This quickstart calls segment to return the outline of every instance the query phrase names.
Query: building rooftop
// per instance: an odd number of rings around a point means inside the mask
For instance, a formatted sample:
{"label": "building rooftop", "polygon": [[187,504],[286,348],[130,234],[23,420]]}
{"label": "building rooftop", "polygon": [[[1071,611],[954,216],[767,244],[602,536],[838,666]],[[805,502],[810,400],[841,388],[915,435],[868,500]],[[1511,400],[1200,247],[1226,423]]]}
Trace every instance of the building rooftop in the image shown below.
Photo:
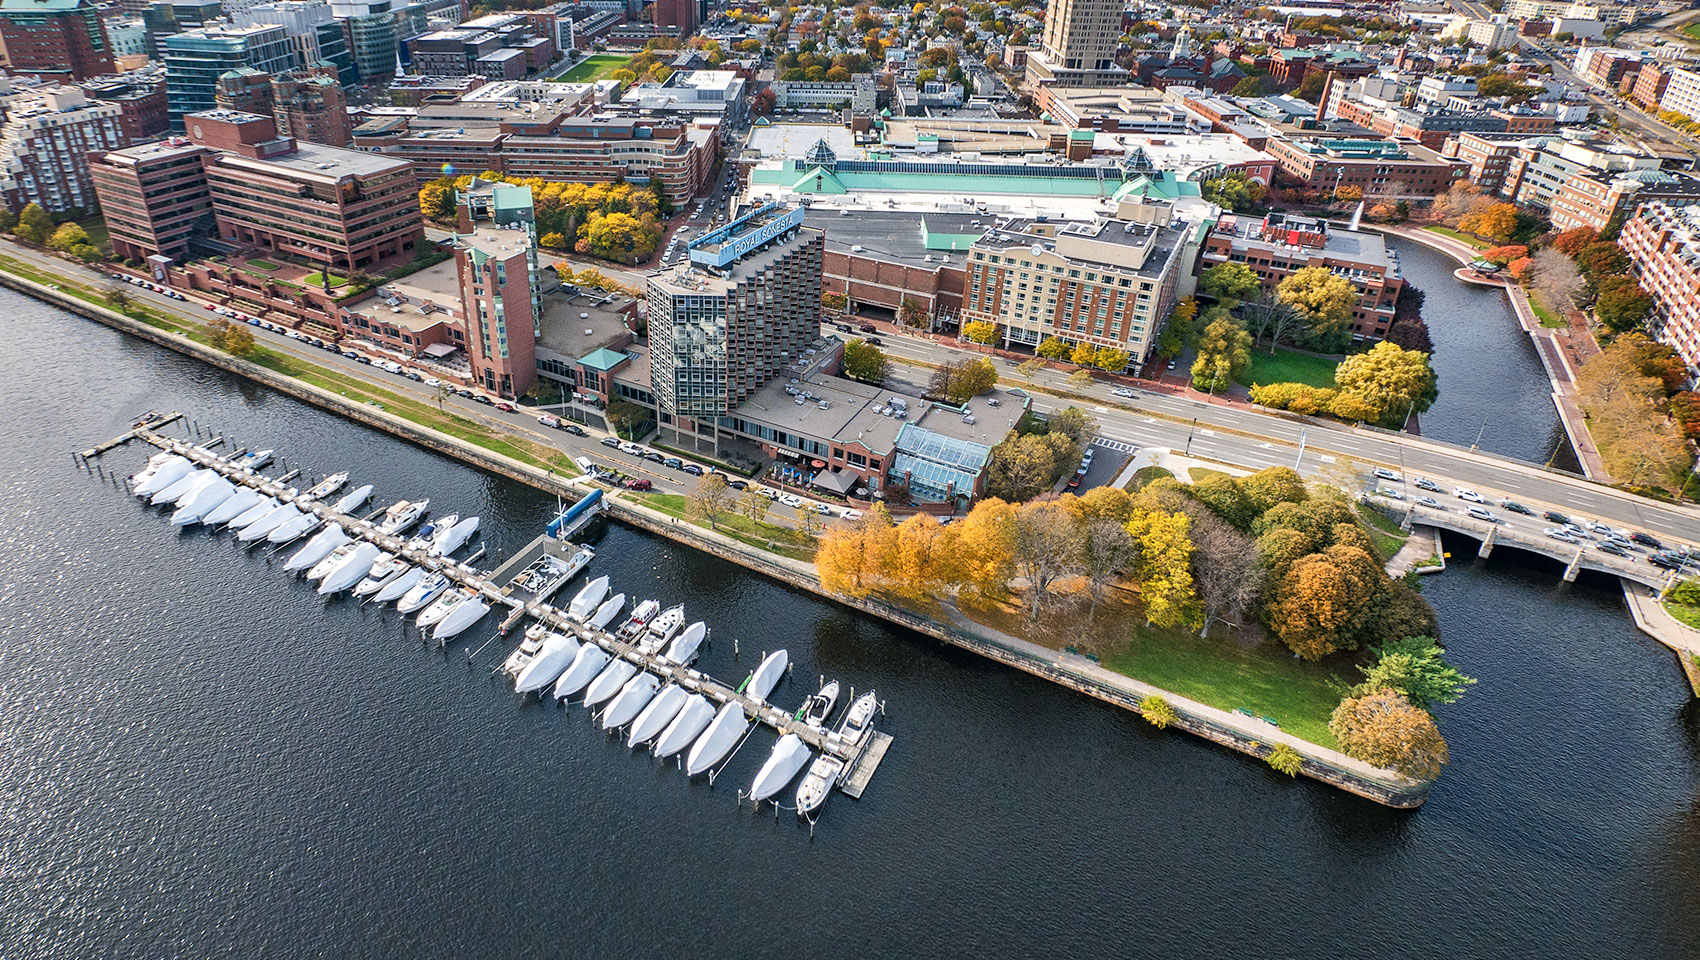
{"label": "building rooftop", "polygon": [[924,267],[943,266],[948,260],[960,263],[962,256],[950,257],[951,252],[966,253],[976,239],[995,224],[995,218],[973,214],[951,213],[915,213],[896,211],[852,211],[846,210],[808,210],[804,224],[822,231],[828,249],[852,252],[872,258]]}
{"label": "building rooftop", "polygon": [[1367,231],[1356,231],[1328,226],[1321,246],[1304,245],[1263,239],[1263,220],[1225,214],[1217,224],[1214,232],[1230,237],[1233,248],[1242,249],[1308,251],[1358,263],[1386,268],[1391,272],[1397,272],[1397,259],[1391,257],[1381,234]]}
{"label": "building rooftop", "polygon": [[108,152],[106,156],[109,161],[131,165],[158,160],[166,159],[170,157],[202,152],[210,149],[196,144],[183,137],[172,137],[164,140],[128,147]]}
{"label": "building rooftop", "polygon": [[627,345],[631,339],[630,321],[636,302],[625,296],[575,288],[544,294],[540,321],[538,347],[558,356],[577,360],[611,348],[617,350]]}
{"label": "building rooftop", "polygon": [[378,295],[350,308],[346,312],[365,316],[370,320],[417,333],[460,316],[460,288],[456,263],[451,259],[397,280],[387,281],[378,288]]}
{"label": "building rooftop", "polygon": [[412,166],[408,161],[389,157],[379,154],[345,149],[298,141],[294,151],[260,160],[256,160],[226,153],[221,161],[236,164],[258,164],[268,168],[282,167],[295,175],[334,181],[351,176],[369,176],[391,172],[412,172]]}

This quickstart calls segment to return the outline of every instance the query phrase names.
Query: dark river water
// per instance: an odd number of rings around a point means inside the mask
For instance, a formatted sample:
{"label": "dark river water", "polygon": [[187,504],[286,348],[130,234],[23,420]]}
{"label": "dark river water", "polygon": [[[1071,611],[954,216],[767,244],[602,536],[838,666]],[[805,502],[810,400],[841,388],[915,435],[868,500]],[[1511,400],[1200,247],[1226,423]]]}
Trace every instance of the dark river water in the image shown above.
{"label": "dark river water", "polygon": [[[401,443],[27,299],[0,291],[6,331],[0,468],[0,957],[1123,957],[1700,957],[1700,724],[1671,655],[1631,627],[1613,581],[1561,585],[1557,569],[1502,550],[1482,563],[1460,542],[1451,570],[1426,582],[1457,664],[1481,682],[1441,716],[1455,760],[1420,811],[1394,812],[1174,732],[1158,732],[1133,715],[857,615],[649,536],[614,526],[601,538],[594,567],[627,593],[683,603],[716,632],[703,667],[735,683],[763,650],[786,646],[798,667],[773,699],[794,706],[822,673],[886,698],[895,745],[861,801],[836,796],[811,837],[791,814],[753,813],[734,799],[767,754],[771,733],[752,738],[714,789],[626,749],[592,728],[583,712],[521,702],[488,675],[501,647],[464,662],[494,627],[487,620],[444,653],[425,646],[391,613],[320,598],[267,555],[197,529],[181,533],[108,479],[78,471],[68,453],[118,432],[143,409],[181,409],[243,442],[274,446],[312,472],[348,469],[383,501],[428,495],[438,509],[479,514],[494,558],[522,547],[553,512],[553,498]],[[128,474],[144,457],[137,448],[108,455],[105,468]]]}
{"label": "dark river water", "polygon": [[1532,343],[1520,327],[1504,293],[1494,288],[1462,284],[1452,275],[1459,265],[1453,259],[1419,244],[1389,239],[1388,248],[1397,251],[1404,278],[1426,292],[1423,311],[1435,347],[1431,362],[1438,376],[1439,398],[1420,419],[1424,436],[1467,446],[1479,441],[1482,450],[1567,469],[1579,469],[1552,403],[1550,382]]}

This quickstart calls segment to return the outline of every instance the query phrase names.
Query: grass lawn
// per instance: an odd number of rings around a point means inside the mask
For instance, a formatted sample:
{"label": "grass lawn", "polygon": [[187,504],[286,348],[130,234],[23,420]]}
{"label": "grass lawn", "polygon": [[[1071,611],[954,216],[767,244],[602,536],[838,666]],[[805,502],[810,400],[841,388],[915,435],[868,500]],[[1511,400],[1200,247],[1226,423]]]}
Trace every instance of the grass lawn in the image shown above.
{"label": "grass lawn", "polygon": [[1490,244],[1477,238],[1442,225],[1432,225],[1422,228],[1428,231],[1443,235],[1468,245],[1474,249],[1481,250],[1489,248]]}
{"label": "grass lawn", "polygon": [[1682,32],[1689,37],[1696,40],[1700,40],[1700,22],[1693,22],[1686,25],[1682,28]]}
{"label": "grass lawn", "polygon": [[1409,537],[1396,522],[1379,511],[1364,504],[1357,504],[1356,509],[1363,526],[1370,535],[1383,561],[1391,559],[1404,545]]}
{"label": "grass lawn", "polygon": [[1529,296],[1529,301],[1531,308],[1537,317],[1542,327],[1554,329],[1564,329],[1568,327],[1568,322],[1543,305],[1540,298],[1531,292]]}
{"label": "grass lawn", "polygon": [[683,494],[646,493],[636,495],[639,499],[652,508],[705,529],[712,529],[750,546],[794,559],[812,562],[815,553],[816,539],[800,530],[766,522],[758,523],[743,514],[729,513],[718,518],[716,528],[711,528],[707,522],[690,516],[687,499]]}
{"label": "grass lawn", "polygon": [[85,218],[76,222],[83,228],[90,238],[90,243],[100,249],[104,254],[110,254],[111,250],[110,235],[103,217],[97,214]]}
{"label": "grass lawn", "polygon": [[280,268],[278,264],[267,260],[256,258],[246,260],[247,266],[263,270],[275,270]]}
{"label": "grass lawn", "polygon": [[[324,281],[323,271],[316,271],[301,278],[301,283],[307,286],[318,288],[322,288]],[[333,288],[342,286],[349,282],[346,278],[331,273],[330,278],[330,284]]]}
{"label": "grass lawn", "polygon": [[1146,485],[1158,479],[1168,477],[1173,478],[1174,474],[1168,469],[1153,465],[1140,468],[1133,475],[1123,488],[1130,492],[1137,492]]}
{"label": "grass lawn", "polygon": [[1296,382],[1322,388],[1333,388],[1336,361],[1277,347],[1273,354],[1261,349],[1253,349],[1245,381],[1248,385]]}
{"label": "grass lawn", "polygon": [[591,82],[602,79],[630,62],[631,57],[617,54],[593,54],[555,78],[556,82]]}
{"label": "grass lawn", "polygon": [[1668,600],[1661,601],[1667,612],[1679,621],[1688,626],[1700,630],[1700,608]]}

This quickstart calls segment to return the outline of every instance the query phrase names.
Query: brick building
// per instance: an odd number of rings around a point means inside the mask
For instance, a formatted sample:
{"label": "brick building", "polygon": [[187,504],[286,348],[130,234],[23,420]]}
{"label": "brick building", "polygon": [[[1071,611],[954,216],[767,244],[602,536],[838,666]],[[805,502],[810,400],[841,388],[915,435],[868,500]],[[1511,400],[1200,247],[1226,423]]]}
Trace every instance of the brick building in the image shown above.
{"label": "brick building", "polygon": [[90,100],[117,105],[121,109],[120,122],[128,144],[143,143],[163,136],[170,130],[164,72],[150,73],[128,73],[115,78],[99,78],[84,83],[81,88]]}
{"label": "brick building", "polygon": [[188,242],[192,232],[212,232],[212,202],[203,167],[203,158],[212,151],[178,136],[169,140],[116,150],[91,158],[91,174],[111,238],[114,257],[141,262],[157,254],[180,262],[189,258]]}
{"label": "brick building", "polygon": [[1660,340],[1674,348],[1692,373],[1700,374],[1700,205],[1676,206],[1657,201],[1641,207],[1637,215],[1626,221],[1618,243],[1628,256],[1644,290],[1651,294],[1656,304],[1652,326]]}
{"label": "brick building", "polygon": [[1201,270],[1225,262],[1243,263],[1257,275],[1266,291],[1272,291],[1287,277],[1305,267],[1322,266],[1350,280],[1360,295],[1354,308],[1351,327],[1354,337],[1377,338],[1384,337],[1393,317],[1394,306],[1403,283],[1396,256],[1389,252],[1380,234],[1340,229],[1325,221],[1272,212],[1260,220],[1229,215],[1222,218],[1205,239],[1199,259]]}
{"label": "brick building", "polygon": [[496,184],[490,190],[489,219],[475,222],[467,196],[458,197],[462,215],[454,240],[456,268],[466,335],[466,350],[474,380],[490,392],[510,398],[524,394],[535,384],[537,373],[536,348],[542,308],[539,270],[530,187]]}
{"label": "brick building", "polygon": [[1448,159],[1412,141],[1294,137],[1269,139],[1266,148],[1290,182],[1315,189],[1332,190],[1349,186],[1361,189],[1365,197],[1426,201],[1446,191],[1454,181],[1466,177],[1469,169],[1465,163]]}
{"label": "brick building", "polygon": [[918,214],[895,211],[857,211],[845,217],[833,211],[809,212],[804,222],[826,234],[822,293],[846,297],[845,312],[895,318],[907,298],[936,322],[953,323],[961,310],[965,265],[970,247],[985,230],[970,225],[977,217],[960,214]]}
{"label": "brick building", "polygon": [[71,81],[114,73],[116,69],[110,43],[100,13],[92,0],[0,0],[0,39],[4,45],[7,73],[14,75],[33,76],[44,80]]}
{"label": "brick building", "polygon": [[52,213],[94,209],[97,202],[88,162],[89,154],[120,148],[127,143],[120,106],[90,100],[76,86],[53,86],[0,96],[0,113],[5,117],[0,129],[0,202],[15,213],[31,202]]}

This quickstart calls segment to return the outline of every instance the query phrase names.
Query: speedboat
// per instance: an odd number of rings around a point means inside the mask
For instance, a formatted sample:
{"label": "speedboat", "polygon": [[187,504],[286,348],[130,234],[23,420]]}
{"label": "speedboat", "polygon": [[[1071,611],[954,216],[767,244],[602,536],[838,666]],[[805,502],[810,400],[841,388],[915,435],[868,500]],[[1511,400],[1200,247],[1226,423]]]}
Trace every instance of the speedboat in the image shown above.
{"label": "speedboat", "polygon": [[659,602],[653,599],[648,599],[639,604],[633,611],[630,617],[615,632],[616,639],[626,642],[633,640],[645,630],[649,621],[655,617],[660,610]]}
{"label": "speedboat", "polygon": [[682,605],[677,605],[664,612],[650,623],[647,630],[637,642],[639,649],[646,654],[653,654],[664,646],[684,625],[685,612]]}
{"label": "speedboat", "polygon": [[270,533],[286,522],[301,518],[302,512],[292,504],[282,504],[269,513],[243,527],[237,538],[242,542],[252,542],[268,537]]}
{"label": "speedboat", "polygon": [[194,500],[201,492],[222,482],[229,483],[216,471],[210,471],[208,475],[204,475],[193,482],[187,490],[171,502],[171,506],[180,509]]}
{"label": "speedboat", "polygon": [[556,681],[563,671],[569,666],[579,653],[580,644],[575,638],[554,632],[549,632],[534,657],[515,677],[515,690],[522,695],[545,688]]}
{"label": "speedboat", "polygon": [[398,576],[410,567],[406,561],[388,552],[379,553],[366,577],[352,589],[352,595],[363,597],[377,592],[393,578]]}
{"label": "speedboat", "polygon": [[448,516],[422,526],[417,535],[411,544],[421,550],[428,550],[434,543],[436,536],[451,528],[459,519],[459,514],[450,514]]}
{"label": "speedboat", "polygon": [[199,523],[201,519],[236,493],[236,486],[222,477],[218,477],[195,493],[172,515],[171,523],[176,526],[184,526]]}
{"label": "speedboat", "polygon": [[484,617],[491,609],[490,605],[481,598],[473,597],[454,607],[438,624],[432,635],[432,639],[445,643],[465,630]]}
{"label": "speedboat", "polygon": [[418,615],[417,622],[420,627],[432,626],[442,620],[457,607],[472,598],[475,594],[471,589],[463,588],[444,592]]}
{"label": "speedboat", "polygon": [[367,542],[362,542],[338,565],[323,578],[317,592],[322,596],[328,596],[342,591],[360,582],[367,574],[381,552],[377,545]]}
{"label": "speedboat", "polygon": [[345,485],[349,477],[349,473],[345,471],[331,475],[309,490],[303,495],[303,499],[310,501],[316,501],[335,493]]}
{"label": "speedboat", "polygon": [[696,657],[703,642],[709,633],[705,623],[698,621],[689,626],[673,640],[661,658],[667,661],[682,665],[688,664]]}
{"label": "speedboat", "polygon": [[679,713],[690,696],[684,689],[676,684],[669,684],[657,693],[642,710],[632,724],[626,741],[629,748],[649,741],[659,735]]}
{"label": "speedboat", "polygon": [[799,787],[796,796],[796,804],[799,815],[807,816],[818,810],[825,802],[832,788],[837,782],[845,766],[842,760],[827,754],[822,754],[813,761]]}
{"label": "speedboat", "polygon": [[749,727],[749,723],[737,701],[730,701],[724,704],[701,738],[696,741],[686,759],[685,769],[688,776],[693,776],[711,768],[726,756]]}
{"label": "speedboat", "polygon": [[336,512],[347,513],[364,505],[369,498],[373,490],[373,486],[368,484],[360,487],[338,500],[333,508]]}
{"label": "speedboat", "polygon": [[279,508],[283,504],[275,497],[269,497],[252,506],[226,523],[228,529],[239,531]]}
{"label": "speedboat", "polygon": [[206,526],[215,528],[231,521],[265,500],[265,495],[254,489],[245,487],[238,489],[226,500],[203,517],[201,522]]}
{"label": "speedboat", "polygon": [[583,623],[587,617],[598,610],[609,589],[609,579],[606,575],[595,578],[585,585],[571,601],[566,611],[566,615],[569,619]]}
{"label": "speedboat", "polygon": [[594,679],[586,690],[583,701],[586,706],[595,707],[615,697],[629,680],[637,674],[638,669],[636,665],[624,660],[616,659],[611,662]]}
{"label": "speedboat", "polygon": [[132,491],[137,497],[148,498],[180,480],[194,471],[194,463],[181,455],[168,455],[169,459],[163,461],[156,465],[151,464],[132,478]]}
{"label": "speedboat", "polygon": [[751,797],[757,801],[765,800],[773,796],[794,779],[808,761],[811,753],[808,747],[795,733],[787,733],[779,739],[768,758],[759,771],[752,786]]}
{"label": "speedboat", "polygon": [[838,681],[834,680],[824,685],[817,693],[809,697],[798,711],[797,718],[811,726],[822,727],[833,711],[840,689]]}
{"label": "speedboat", "polygon": [[360,542],[350,538],[345,538],[343,542],[334,547],[307,569],[306,578],[312,581],[320,581],[341,564],[353,551]]}
{"label": "speedboat", "polygon": [[395,600],[403,596],[424,578],[425,572],[421,567],[408,567],[404,572],[383,586],[373,598],[374,603],[387,603]]}
{"label": "speedboat", "polygon": [[639,713],[655,695],[661,683],[654,675],[644,672],[636,675],[626,683],[604,713],[601,726],[603,730],[612,730],[620,728],[633,721]]}
{"label": "speedboat", "polygon": [[428,498],[415,502],[405,500],[399,501],[388,508],[378,526],[378,532],[385,534],[398,535],[402,533],[424,516],[429,504]]}
{"label": "speedboat", "polygon": [[219,474],[210,468],[201,468],[190,473],[153,494],[148,501],[154,505],[161,505],[174,502],[209,482]]}
{"label": "speedboat", "polygon": [[504,661],[500,669],[503,674],[511,678],[516,678],[537,657],[545,642],[552,636],[556,636],[544,624],[534,623],[526,629],[519,644]]}
{"label": "speedboat", "polygon": [[478,528],[480,518],[473,516],[461,520],[450,528],[439,533],[433,542],[430,552],[431,556],[449,556],[465,544]]}
{"label": "speedboat", "polygon": [[602,603],[586,624],[593,629],[601,630],[606,628],[607,624],[623,609],[626,598],[625,593],[620,593]]}
{"label": "speedboat", "polygon": [[408,614],[425,607],[433,602],[451,586],[453,582],[444,574],[439,572],[431,574],[418,582],[401,596],[397,604],[398,611],[403,614]]}
{"label": "speedboat", "polygon": [[702,694],[691,694],[683,703],[674,719],[669,723],[657,740],[653,751],[655,756],[664,759],[680,752],[699,737],[715,716],[715,708]]}
{"label": "speedboat", "polygon": [[838,731],[839,736],[853,743],[861,741],[871,730],[872,718],[878,703],[876,692],[871,690],[852,703]]}
{"label": "speedboat", "polygon": [[609,661],[610,655],[600,647],[592,643],[584,643],[573,661],[557,681],[553,689],[553,696],[558,700],[565,699],[577,693],[590,683]]}
{"label": "speedboat", "polygon": [[250,451],[233,461],[233,466],[239,469],[250,472],[260,469],[270,462],[274,451],[270,449]]}
{"label": "speedboat", "polygon": [[294,572],[311,568],[327,557],[330,553],[348,542],[350,538],[339,525],[331,524],[317,534],[285,562],[283,568],[285,572]]}
{"label": "speedboat", "polygon": [[287,544],[311,531],[323,522],[317,514],[311,513],[305,513],[282,524],[267,535],[268,542],[279,545]]}
{"label": "speedboat", "polygon": [[745,682],[739,691],[753,699],[765,701],[784,674],[788,663],[788,653],[782,649],[768,655]]}

